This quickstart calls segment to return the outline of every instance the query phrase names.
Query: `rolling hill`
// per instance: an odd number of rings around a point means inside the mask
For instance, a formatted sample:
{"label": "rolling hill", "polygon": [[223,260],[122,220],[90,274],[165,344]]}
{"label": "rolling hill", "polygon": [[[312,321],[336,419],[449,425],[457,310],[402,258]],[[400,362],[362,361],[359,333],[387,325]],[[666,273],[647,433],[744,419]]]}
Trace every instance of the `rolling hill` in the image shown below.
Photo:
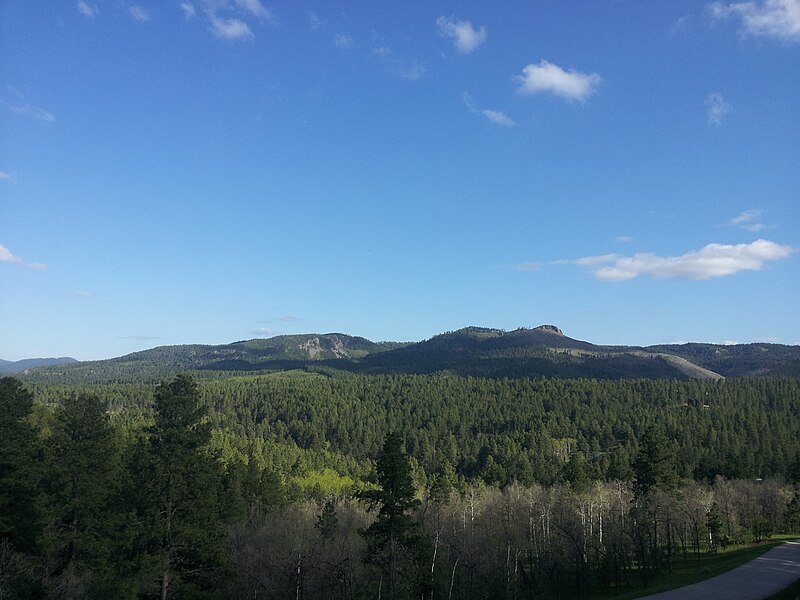
{"label": "rolling hill", "polygon": [[291,335],[241,341],[223,345],[193,345],[163,346],[107,360],[47,366],[30,370],[20,376],[25,380],[57,383],[157,381],[179,372],[195,372],[201,377],[215,377],[243,373],[303,370],[321,371],[333,369],[364,374],[418,374],[447,373],[496,378],[540,377],[613,379],[650,378],[695,379],[717,379],[729,377],[776,375],[800,376],[800,347],[771,344],[752,344],[729,346],[706,344],[665,345],[645,347],[598,345],[568,337],[557,326],[543,325],[535,328],[522,328],[511,331],[478,327],[469,327],[441,334],[419,343],[373,342],[364,338],[339,333]]}
{"label": "rolling hill", "polygon": [[55,366],[79,362],[75,359],[70,357],[60,357],[58,358],[37,358],[25,359],[17,361],[9,361],[0,359],[0,376],[8,375],[12,375],[23,372],[29,369],[50,366]]}

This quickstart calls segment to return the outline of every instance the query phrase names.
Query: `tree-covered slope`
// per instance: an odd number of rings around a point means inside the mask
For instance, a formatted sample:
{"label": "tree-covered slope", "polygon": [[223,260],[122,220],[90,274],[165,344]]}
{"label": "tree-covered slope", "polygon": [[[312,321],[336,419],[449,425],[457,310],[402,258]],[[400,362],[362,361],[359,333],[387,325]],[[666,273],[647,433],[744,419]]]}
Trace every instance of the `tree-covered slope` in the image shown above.
{"label": "tree-covered slope", "polygon": [[69,357],[60,357],[58,358],[37,358],[25,359],[17,361],[9,361],[0,359],[0,376],[21,373],[28,369],[66,364],[77,363],[76,359]]}
{"label": "tree-covered slope", "polygon": [[157,381],[182,372],[194,372],[202,378],[240,373],[332,369],[362,374],[428,374],[444,372],[461,375],[497,378],[541,377],[611,379],[716,379],[735,376],[800,376],[800,347],[771,344],[753,344],[730,346],[704,344],[668,345],[644,347],[598,345],[568,337],[556,326],[544,325],[536,328],[522,328],[511,331],[490,328],[470,327],[442,334],[418,343],[373,342],[364,338],[335,333],[279,336],[220,345],[163,346],[113,359],[32,370],[22,377],[27,380],[68,383]]}

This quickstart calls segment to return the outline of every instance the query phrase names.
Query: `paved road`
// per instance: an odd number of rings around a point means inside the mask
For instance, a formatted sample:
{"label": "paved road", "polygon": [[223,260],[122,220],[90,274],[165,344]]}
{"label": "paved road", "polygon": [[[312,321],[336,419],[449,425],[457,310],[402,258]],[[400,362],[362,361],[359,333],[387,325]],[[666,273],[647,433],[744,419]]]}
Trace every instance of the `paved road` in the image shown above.
{"label": "paved road", "polygon": [[800,542],[789,542],[774,548],[757,558],[728,572],[699,583],[644,597],[648,600],[709,600],[722,597],[727,600],[762,600],[780,591],[800,578]]}

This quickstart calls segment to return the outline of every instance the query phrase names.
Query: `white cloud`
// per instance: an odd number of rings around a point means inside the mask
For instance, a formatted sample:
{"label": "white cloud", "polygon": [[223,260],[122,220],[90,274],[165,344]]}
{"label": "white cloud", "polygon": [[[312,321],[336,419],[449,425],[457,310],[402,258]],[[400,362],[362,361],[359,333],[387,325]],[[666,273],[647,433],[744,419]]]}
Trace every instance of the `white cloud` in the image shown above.
{"label": "white cloud", "polygon": [[308,13],[309,24],[310,30],[314,31],[318,30],[323,25],[322,21],[316,13],[312,11]]}
{"label": "white cloud", "polygon": [[763,210],[750,209],[744,211],[737,216],[729,220],[725,225],[730,227],[734,227],[753,232],[758,232],[769,228],[768,226],[758,220],[763,213]]}
{"label": "white cloud", "polygon": [[392,55],[392,51],[390,47],[384,46],[380,47],[372,48],[372,54],[377,56],[384,57],[388,57]]}
{"label": "white cloud", "polygon": [[210,13],[209,18],[211,25],[211,30],[214,35],[220,39],[233,40],[249,40],[254,38],[253,32],[247,23],[237,18],[222,18]]}
{"label": "white cloud", "polygon": [[150,16],[145,10],[145,9],[138,5],[132,4],[128,8],[129,13],[132,19],[140,23],[144,23],[150,20]]}
{"label": "white cloud", "polygon": [[718,93],[711,93],[705,98],[705,103],[708,113],[708,123],[711,125],[718,126],[721,124],[724,117],[731,112],[732,108],[730,104],[726,101],[722,95]]}
{"label": "white cloud", "polygon": [[567,71],[543,58],[538,65],[530,64],[524,67],[522,74],[514,78],[520,83],[519,92],[533,94],[544,92],[548,92],[569,100],[577,100],[582,101],[595,92],[602,81],[601,77],[595,73],[581,73],[573,70]]}
{"label": "white cloud", "polygon": [[505,114],[499,111],[495,111],[486,109],[481,110],[481,114],[485,117],[490,121],[494,123],[502,126],[511,127],[516,126],[516,123],[509,117]]}
{"label": "white cloud", "polygon": [[95,292],[91,291],[84,290],[74,291],[73,294],[74,296],[84,298],[90,298],[96,296]]}
{"label": "white cloud", "polygon": [[77,4],[77,8],[79,12],[83,15],[88,18],[92,18],[98,14],[97,8],[90,5],[84,0],[80,0]]}
{"label": "white cloud", "polygon": [[512,119],[502,112],[486,109],[481,109],[478,107],[469,93],[465,92],[462,95],[463,102],[472,113],[481,115],[491,122],[501,126],[512,127],[517,125]]}
{"label": "white cloud", "polygon": [[711,243],[699,250],[691,251],[679,256],[663,257],[648,253],[638,253],[631,256],[623,256],[615,254],[585,257],[577,260],[575,264],[591,268],[594,276],[598,279],[606,281],[623,281],[646,275],[661,279],[667,278],[700,280],[730,275],[746,270],[761,270],[766,262],[786,258],[795,251],[792,247],[778,244],[768,240],[760,239],[748,244],[727,245]]}
{"label": "white cloud", "polygon": [[272,21],[274,18],[273,13],[261,4],[260,0],[236,0],[236,4],[239,8],[255,17],[265,21]]}
{"label": "white cloud", "polygon": [[482,26],[477,31],[473,28],[471,22],[467,21],[456,21],[452,18],[449,19],[441,15],[436,22],[439,29],[439,35],[445,37],[451,38],[459,52],[466,54],[471,53],[487,40],[486,26]]}
{"label": "white cloud", "polygon": [[196,15],[196,10],[193,4],[186,2],[181,2],[180,6],[184,13],[185,19],[193,19]]}
{"label": "white cloud", "polygon": [[[200,5],[210,25],[209,29],[215,37],[227,40],[251,40],[255,37],[251,25],[254,21],[267,22],[274,24],[276,20],[274,14],[262,4],[260,0],[199,0]],[[196,14],[195,7],[186,0],[181,4],[185,15],[190,18]]]}
{"label": "white cloud", "polygon": [[727,224],[730,226],[741,226],[750,223],[756,219],[757,219],[763,214],[763,210],[753,209],[749,209],[742,212],[737,216],[729,220]]}
{"label": "white cloud", "polygon": [[27,103],[10,105],[8,109],[17,114],[28,117],[46,124],[54,123],[56,119],[53,114],[46,110]]}
{"label": "white cloud", "polygon": [[23,263],[22,258],[13,254],[8,248],[0,244],[0,262],[15,263],[22,263],[25,268],[33,270],[44,270],[48,267],[42,263]]}
{"label": "white cloud", "polygon": [[12,183],[14,183],[15,180],[12,174],[4,171],[0,171],[0,181],[8,181]]}
{"label": "white cloud", "polygon": [[718,19],[724,19],[733,17],[741,19],[741,33],[751,35],[769,37],[790,42],[800,42],[800,0],[759,0],[753,1],[727,3],[718,1],[708,5],[711,16]]}
{"label": "white cloud", "polygon": [[16,263],[21,262],[21,258],[14,255],[8,248],[1,244],[0,245],[0,262],[11,262]]}
{"label": "white cloud", "polygon": [[620,243],[629,243],[635,240],[632,236],[622,235],[621,236],[617,236],[616,241]]}
{"label": "white cloud", "polygon": [[334,46],[340,49],[348,49],[353,47],[354,41],[352,37],[348,35],[339,33],[335,36],[334,41]]}

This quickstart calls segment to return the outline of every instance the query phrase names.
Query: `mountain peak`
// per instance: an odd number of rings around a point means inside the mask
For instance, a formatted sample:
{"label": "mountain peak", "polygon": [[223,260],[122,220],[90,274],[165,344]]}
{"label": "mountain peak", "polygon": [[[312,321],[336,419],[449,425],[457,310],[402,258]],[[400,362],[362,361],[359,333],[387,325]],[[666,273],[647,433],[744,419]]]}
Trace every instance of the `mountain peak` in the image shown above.
{"label": "mountain peak", "polygon": [[560,336],[564,336],[563,331],[558,327],[554,325],[549,324],[545,324],[534,328],[535,330],[540,331],[548,332]]}

